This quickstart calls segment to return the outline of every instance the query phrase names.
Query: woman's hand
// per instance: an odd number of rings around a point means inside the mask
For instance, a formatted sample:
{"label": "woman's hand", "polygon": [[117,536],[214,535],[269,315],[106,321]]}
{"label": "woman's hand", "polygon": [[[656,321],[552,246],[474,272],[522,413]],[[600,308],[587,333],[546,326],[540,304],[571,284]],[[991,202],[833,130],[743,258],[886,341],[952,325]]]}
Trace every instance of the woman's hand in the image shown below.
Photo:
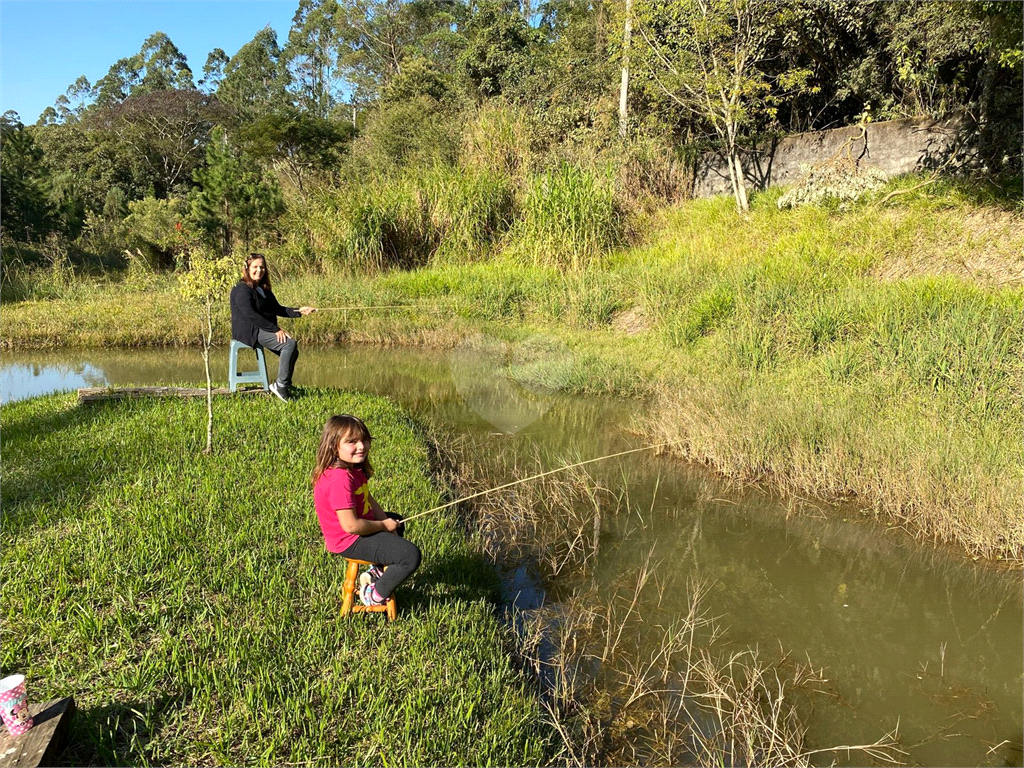
{"label": "woman's hand", "polygon": [[292,338],[287,332],[280,328],[276,333],[276,338],[279,343],[285,343],[287,339]]}
{"label": "woman's hand", "polygon": [[401,523],[400,522],[390,518],[387,518],[381,521],[384,527],[385,531],[392,532],[396,532]]}
{"label": "woman's hand", "polygon": [[305,306],[298,309],[301,316],[305,316],[313,313],[317,311],[316,308],[312,307]]}

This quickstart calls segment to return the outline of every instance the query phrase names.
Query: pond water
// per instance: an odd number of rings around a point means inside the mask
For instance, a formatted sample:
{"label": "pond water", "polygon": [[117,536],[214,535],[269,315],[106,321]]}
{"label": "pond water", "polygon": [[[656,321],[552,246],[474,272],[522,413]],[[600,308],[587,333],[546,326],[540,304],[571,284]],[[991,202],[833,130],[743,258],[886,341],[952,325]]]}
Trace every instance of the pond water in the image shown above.
{"label": "pond water", "polygon": [[[651,554],[663,590],[642,608],[651,624],[666,623],[685,608],[688,580],[712,581],[708,607],[727,629],[727,642],[737,647],[756,646],[768,656],[782,648],[824,670],[833,694],[807,713],[809,747],[870,743],[898,725],[909,765],[1022,765],[1021,743],[1024,724],[1024,595],[1020,573],[976,564],[956,552],[921,545],[899,530],[889,530],[854,510],[774,496],[755,488],[737,488],[702,468],[647,452],[589,465],[588,470],[607,486],[624,492],[637,512],[607,519],[593,578],[606,590]],[[628,426],[644,407],[641,403],[601,398],[517,392],[485,370],[467,374],[464,362],[443,351],[303,348],[296,379],[299,386],[340,386],[389,396],[421,420],[467,438],[498,483],[508,480],[508,468],[492,457],[538,457],[547,468],[640,446]],[[66,351],[5,352],[0,363],[0,396],[3,402],[82,386],[204,383],[202,361],[196,350]],[[824,756],[821,762],[864,763],[863,754]],[[220,360],[215,379],[226,380],[226,361]]]}

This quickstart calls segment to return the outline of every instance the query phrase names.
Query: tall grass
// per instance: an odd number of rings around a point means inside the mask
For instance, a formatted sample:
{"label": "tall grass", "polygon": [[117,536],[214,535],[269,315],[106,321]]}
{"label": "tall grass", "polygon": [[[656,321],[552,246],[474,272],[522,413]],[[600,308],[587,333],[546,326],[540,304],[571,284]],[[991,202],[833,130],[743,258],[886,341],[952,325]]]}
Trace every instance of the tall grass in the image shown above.
{"label": "tall grass", "polygon": [[480,258],[506,232],[512,217],[515,195],[506,177],[486,170],[464,172],[450,166],[438,165],[427,170],[359,178],[343,186],[316,190],[306,205],[288,215],[285,227],[284,257],[303,272],[315,263],[325,268],[365,274],[393,268],[412,268],[434,262],[465,262]]}
{"label": "tall grass", "polygon": [[567,163],[533,177],[526,192],[521,213],[510,234],[510,252],[530,263],[579,270],[595,261],[609,249],[623,242],[625,229],[622,214],[616,202],[613,182],[610,176],[600,177],[591,172]]}
{"label": "tall grass", "polygon": [[316,439],[327,413],[358,412],[375,431],[375,493],[386,508],[407,513],[439,501],[428,474],[426,448],[407,417],[382,399],[330,391],[306,392],[286,408],[269,398],[216,401],[215,455],[202,457],[204,407],[194,402],[141,401],[82,407],[65,394],[2,406],[2,532],[6,572],[0,591],[3,670],[25,672],[33,700],[74,694],[79,711],[73,722],[68,761],[93,765],[209,764],[227,765],[342,764],[542,764],[557,747],[557,737],[543,725],[539,702],[513,664],[493,607],[498,577],[469,547],[453,515],[434,516],[407,532],[425,553],[422,568],[398,590],[399,621],[385,625],[377,615],[339,619],[343,565],[325,552],[312,506],[308,477]]}

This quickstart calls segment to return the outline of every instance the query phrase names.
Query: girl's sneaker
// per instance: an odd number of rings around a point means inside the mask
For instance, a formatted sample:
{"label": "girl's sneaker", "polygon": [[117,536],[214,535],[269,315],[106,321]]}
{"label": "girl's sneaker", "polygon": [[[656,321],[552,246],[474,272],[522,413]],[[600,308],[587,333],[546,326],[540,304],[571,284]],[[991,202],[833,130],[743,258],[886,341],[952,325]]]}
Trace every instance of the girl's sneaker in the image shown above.
{"label": "girl's sneaker", "polygon": [[386,604],[386,599],[379,600],[375,599],[375,592],[372,584],[364,584],[360,590],[360,600],[364,606],[378,606]]}
{"label": "girl's sneaker", "polygon": [[360,590],[367,584],[375,584],[378,579],[383,575],[384,571],[380,566],[374,564],[366,571],[360,574],[358,582],[360,586]]}

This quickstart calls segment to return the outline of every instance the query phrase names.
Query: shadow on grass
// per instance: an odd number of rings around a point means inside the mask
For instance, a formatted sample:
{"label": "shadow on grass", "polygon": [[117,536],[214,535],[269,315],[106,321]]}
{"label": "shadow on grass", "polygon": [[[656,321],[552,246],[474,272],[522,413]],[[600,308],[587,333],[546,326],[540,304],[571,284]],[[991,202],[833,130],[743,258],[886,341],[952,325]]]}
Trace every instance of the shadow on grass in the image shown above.
{"label": "shadow on grass", "polygon": [[496,604],[500,597],[500,579],[494,569],[479,556],[469,553],[456,553],[431,560],[429,553],[424,553],[424,560],[412,583],[405,588],[399,587],[399,605],[401,609],[412,611],[425,609],[430,603],[440,601],[457,602],[455,601],[476,602],[483,600]]}
{"label": "shadow on grass", "polygon": [[[0,529],[5,534],[16,533],[28,525],[52,524],[70,509],[81,509],[88,504],[99,487],[118,478],[119,473],[112,471],[109,459],[112,455],[118,466],[133,465],[138,457],[125,454],[132,449],[130,444],[118,435],[107,432],[100,438],[104,428],[123,416],[122,412],[103,404],[85,406],[78,404],[66,409],[32,410],[16,420],[4,419],[1,453],[3,457],[4,478],[0,492]],[[64,438],[65,434],[82,429],[95,433],[87,440]]]}
{"label": "shadow on grass", "polygon": [[60,759],[60,765],[77,766],[123,766],[142,765],[148,762],[148,745],[161,730],[168,714],[186,704],[185,697],[180,695],[165,695],[152,702],[122,702],[78,710],[71,722],[69,742]]}

